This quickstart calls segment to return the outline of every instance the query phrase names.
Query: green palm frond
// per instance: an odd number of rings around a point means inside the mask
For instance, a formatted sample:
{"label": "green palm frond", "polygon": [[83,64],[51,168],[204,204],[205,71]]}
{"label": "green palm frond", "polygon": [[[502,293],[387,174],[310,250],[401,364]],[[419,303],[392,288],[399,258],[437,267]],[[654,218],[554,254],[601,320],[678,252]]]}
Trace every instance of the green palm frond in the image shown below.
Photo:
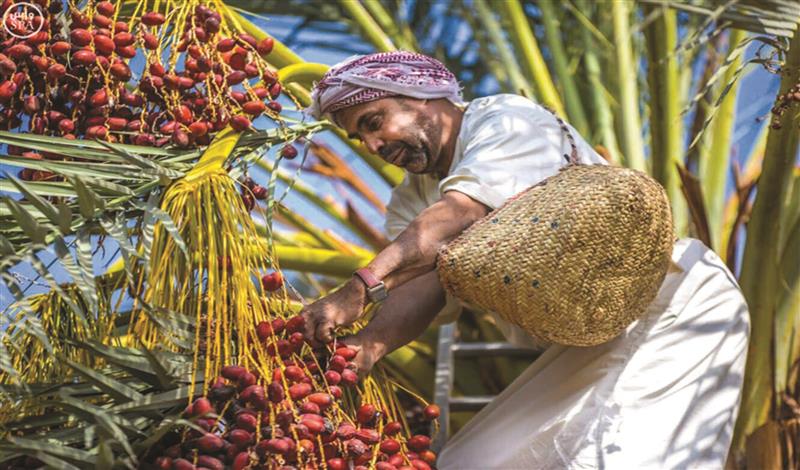
{"label": "green palm frond", "polygon": [[114,465],[124,468],[136,468],[138,457],[153,443],[178,426],[194,426],[190,422],[180,419],[179,414],[190,398],[189,382],[192,357],[173,353],[157,352],[128,347],[109,347],[88,341],[74,340],[74,346],[103,359],[104,365],[98,368],[90,368],[61,356],[61,363],[73,372],[61,382],[25,387],[0,384],[0,406],[9,411],[0,422],[0,462],[17,455],[26,455],[59,468],[99,468],[103,446],[109,446],[116,457]]}
{"label": "green palm frond", "polygon": [[766,34],[784,38],[791,39],[797,31],[800,20],[800,4],[791,0],[716,0],[701,3],[685,1],[661,0],[640,0],[645,3],[661,5],[705,17],[711,22],[723,23],[731,27],[758,34]]}

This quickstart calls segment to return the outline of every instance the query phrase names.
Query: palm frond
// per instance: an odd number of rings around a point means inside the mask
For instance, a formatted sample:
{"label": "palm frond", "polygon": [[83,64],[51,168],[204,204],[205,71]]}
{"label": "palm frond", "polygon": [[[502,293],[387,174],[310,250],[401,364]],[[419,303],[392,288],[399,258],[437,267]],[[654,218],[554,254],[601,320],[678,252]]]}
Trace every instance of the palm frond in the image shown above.
{"label": "palm frond", "polygon": [[715,0],[706,4],[698,4],[693,2],[666,0],[641,0],[642,2],[661,5],[678,10],[706,17],[713,21],[725,22],[732,27],[758,34],[767,34],[787,39],[791,39],[797,31],[800,20],[800,5],[790,0],[739,0],[734,2],[719,0]]}

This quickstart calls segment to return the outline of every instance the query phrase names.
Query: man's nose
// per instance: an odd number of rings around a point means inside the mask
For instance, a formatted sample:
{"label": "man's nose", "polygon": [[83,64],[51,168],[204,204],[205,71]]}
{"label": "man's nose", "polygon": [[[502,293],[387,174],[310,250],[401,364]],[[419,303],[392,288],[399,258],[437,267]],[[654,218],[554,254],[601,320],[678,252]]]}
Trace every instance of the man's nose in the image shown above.
{"label": "man's nose", "polygon": [[382,140],[378,138],[369,136],[371,137],[365,137],[364,143],[370,153],[377,155],[380,155],[380,152],[384,144]]}

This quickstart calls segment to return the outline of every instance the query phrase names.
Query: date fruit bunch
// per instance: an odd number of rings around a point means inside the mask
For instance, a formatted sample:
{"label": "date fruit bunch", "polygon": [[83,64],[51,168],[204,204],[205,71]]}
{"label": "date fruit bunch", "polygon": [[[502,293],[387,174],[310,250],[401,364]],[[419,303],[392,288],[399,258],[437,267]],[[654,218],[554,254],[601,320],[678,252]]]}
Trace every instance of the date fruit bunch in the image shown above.
{"label": "date fruit bunch", "polygon": [[[271,37],[258,42],[253,36],[235,30],[210,6],[213,2],[190,0],[175,3],[178,7],[169,11],[147,11],[155,2],[141,0],[130,18],[120,15],[121,2],[94,2],[68,3],[68,8],[59,0],[34,0],[43,14],[33,17],[32,31],[0,29],[0,129],[73,139],[93,139],[145,146],[191,149],[209,144],[215,133],[229,125],[238,131],[250,129],[254,120],[262,115],[279,122],[282,106],[277,100],[284,90],[266,60],[274,45]],[[59,159],[56,155],[12,146],[6,153],[36,159]],[[23,169],[19,176],[25,180],[55,179],[52,173]],[[5,1],[0,8],[1,15],[16,7],[13,2]]]}
{"label": "date fruit bunch", "polygon": [[[222,367],[221,376],[212,381],[205,396],[198,397],[184,410],[184,416],[198,425],[199,429],[185,429],[169,433],[142,457],[142,469],[195,469],[326,469],[335,470],[376,468],[381,470],[410,469],[424,470],[434,468],[436,456],[430,449],[430,438],[426,435],[407,435],[405,426],[360,385],[353,360],[358,352],[342,343],[332,344],[320,349],[312,349],[303,336],[304,322],[300,315],[286,319],[277,318],[259,323],[254,333],[255,345],[270,358],[249,369],[235,364]],[[423,411],[428,420],[434,420],[440,415],[436,405],[430,405]]]}

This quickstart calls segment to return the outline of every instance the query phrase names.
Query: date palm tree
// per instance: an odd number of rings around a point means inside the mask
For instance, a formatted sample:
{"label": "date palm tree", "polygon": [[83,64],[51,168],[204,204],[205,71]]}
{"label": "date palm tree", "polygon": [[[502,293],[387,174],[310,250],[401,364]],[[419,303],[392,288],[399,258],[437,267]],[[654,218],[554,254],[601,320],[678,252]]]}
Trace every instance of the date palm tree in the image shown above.
{"label": "date palm tree", "polygon": [[[62,181],[22,181],[10,174],[0,182],[4,193],[0,207],[0,275],[15,296],[0,346],[0,406],[15,410],[0,417],[0,462],[25,454],[55,467],[106,468],[136,465],[137,457],[173,427],[189,425],[178,413],[216,366],[197,357],[198,319],[184,308],[204,302],[201,294],[189,303],[172,300],[171,287],[157,272],[190,272],[199,255],[211,272],[232,252],[239,283],[207,279],[206,297],[248,299],[248,270],[257,265],[292,272],[290,288],[269,307],[295,312],[305,299],[328,292],[388,242],[377,222],[385,208],[379,194],[400,183],[403,172],[371,155],[330,124],[304,121],[295,115],[281,126],[250,132],[221,131],[208,147],[182,150],[4,132],[0,140],[8,146],[86,160],[77,166],[54,160],[32,160],[7,150],[3,164],[61,175]],[[800,129],[800,6],[784,0],[709,2],[657,0],[593,2],[584,1],[456,0],[417,2],[366,0],[313,1],[229,0],[212,2],[233,31],[264,39],[261,18],[287,14],[301,21],[267,59],[297,107],[308,103],[310,86],[328,67],[307,62],[287,46],[330,49],[340,54],[398,49],[415,50],[440,58],[460,79],[468,98],[496,91],[522,93],[547,105],[566,118],[612,163],[647,171],[664,185],[670,198],[679,236],[695,236],[714,249],[737,275],[751,311],[752,332],[742,405],[729,466],[797,468],[800,388],[800,268],[800,171],[797,163]],[[780,83],[771,111],[741,169],[732,152],[741,78],[758,66],[780,74]],[[387,357],[384,367],[399,387],[431,396],[434,333],[429,330],[421,339]],[[460,369],[455,386],[468,393],[495,393],[525,366],[517,361],[483,358],[496,364],[491,373],[478,364]],[[264,185],[270,195],[250,217],[232,183],[248,175]],[[497,340],[499,334],[482,314],[461,318],[461,333],[474,339]],[[47,293],[27,295],[14,272],[18,263],[27,263],[50,286]],[[98,276],[91,255],[108,238],[120,250],[120,261]],[[49,251],[73,280],[60,284],[40,254]],[[287,142],[302,146],[300,164],[283,156]],[[119,2],[121,18],[137,15],[136,2]],[[309,30],[334,39],[321,42],[301,40]],[[192,205],[192,194],[207,195],[206,203]],[[169,337],[170,347],[161,347],[156,338]],[[221,343],[206,346],[227,355]],[[335,188],[336,199],[319,188]],[[188,276],[183,287],[197,288]],[[330,229],[317,227],[323,218]]]}

